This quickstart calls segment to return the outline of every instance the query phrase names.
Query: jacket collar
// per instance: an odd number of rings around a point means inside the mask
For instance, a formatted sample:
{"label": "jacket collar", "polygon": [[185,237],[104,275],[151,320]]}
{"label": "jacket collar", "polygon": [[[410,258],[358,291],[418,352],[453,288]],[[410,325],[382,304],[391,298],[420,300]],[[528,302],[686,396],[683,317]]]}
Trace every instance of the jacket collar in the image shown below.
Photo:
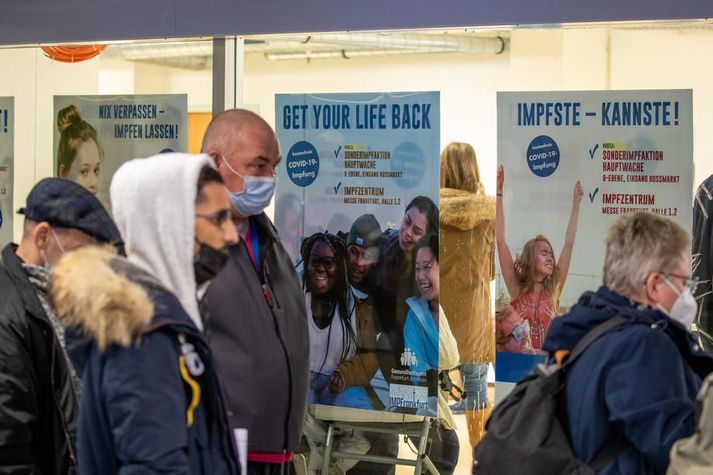
{"label": "jacket collar", "polygon": [[251,225],[256,225],[258,229],[259,236],[263,237],[267,237],[272,240],[277,241],[279,237],[275,228],[273,224],[264,212],[262,213],[248,218]]}
{"label": "jacket collar", "polygon": [[49,320],[45,313],[32,285],[22,265],[22,261],[16,254],[17,245],[13,243],[9,243],[2,251],[2,261],[11,279],[15,285],[24,307],[32,316],[49,324]]}
{"label": "jacket collar", "polygon": [[568,314],[553,320],[543,349],[551,353],[562,349],[571,350],[586,333],[597,325],[617,315],[625,317],[628,321],[623,325],[641,324],[646,325],[655,330],[663,331],[679,349],[682,355],[699,375],[703,377],[713,370],[713,359],[698,347],[690,333],[679,323],[669,318],[662,312],[649,306],[634,302],[602,285],[596,292],[585,292]]}

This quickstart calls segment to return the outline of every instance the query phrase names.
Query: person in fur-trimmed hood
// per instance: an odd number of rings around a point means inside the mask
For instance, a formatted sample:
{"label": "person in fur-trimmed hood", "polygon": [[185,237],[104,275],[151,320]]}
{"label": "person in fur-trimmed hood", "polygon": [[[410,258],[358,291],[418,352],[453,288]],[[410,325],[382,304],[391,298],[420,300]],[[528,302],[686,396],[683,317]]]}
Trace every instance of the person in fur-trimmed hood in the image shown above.
{"label": "person in fur-trimmed hood", "polygon": [[493,363],[495,355],[494,321],[490,306],[490,283],[494,277],[495,199],[484,192],[473,147],[465,143],[453,142],[446,147],[441,154],[440,222],[441,304],[446,314],[458,346],[460,357],[460,372],[466,394],[466,399],[455,406],[456,412],[465,411],[471,446],[475,446],[480,439],[491,406],[488,401],[486,379],[488,363]]}
{"label": "person in fur-trimmed hood", "polygon": [[172,154],[127,162],[115,174],[111,187],[111,199],[116,222],[125,239],[128,260],[97,247],[67,254],[53,269],[50,292],[60,323],[82,337],[84,344],[68,345],[71,358],[82,380],[78,434],[79,467],[83,474],[156,473],[187,474],[236,474],[238,466],[221,391],[211,352],[199,330],[200,322],[196,300],[195,260],[203,256],[202,244],[209,244],[217,250],[238,240],[230,219],[230,205],[218,173],[210,167],[208,157]]}

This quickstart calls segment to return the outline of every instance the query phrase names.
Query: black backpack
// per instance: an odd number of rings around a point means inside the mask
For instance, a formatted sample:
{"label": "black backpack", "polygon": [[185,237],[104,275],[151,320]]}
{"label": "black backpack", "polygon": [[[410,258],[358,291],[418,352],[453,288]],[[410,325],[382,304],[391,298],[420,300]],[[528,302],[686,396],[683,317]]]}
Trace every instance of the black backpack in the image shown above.
{"label": "black backpack", "polygon": [[623,317],[615,316],[592,329],[578,342],[561,367],[540,365],[518,383],[509,395],[496,405],[486,425],[486,434],[474,450],[473,475],[593,475],[602,469],[630,445],[623,437],[609,441],[602,449],[593,462],[585,464],[575,457],[558,415],[558,399],[560,391],[564,388],[564,372],[595,340],[611,329],[627,320]]}

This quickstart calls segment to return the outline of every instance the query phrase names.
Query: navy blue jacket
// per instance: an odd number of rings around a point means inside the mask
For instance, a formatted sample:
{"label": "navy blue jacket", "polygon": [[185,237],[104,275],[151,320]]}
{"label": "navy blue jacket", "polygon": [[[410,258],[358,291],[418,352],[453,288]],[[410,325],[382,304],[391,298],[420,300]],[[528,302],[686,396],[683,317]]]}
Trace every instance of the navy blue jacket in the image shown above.
{"label": "navy blue jacket", "polygon": [[665,473],[669,460],[669,453],[674,441],[694,433],[696,413],[695,399],[702,380],[713,368],[713,360],[700,350],[685,328],[662,313],[647,306],[634,305],[626,298],[602,286],[597,292],[586,292],[568,314],[554,320],[549,330],[544,349],[550,353],[560,349],[572,349],[588,330],[616,315],[624,316],[628,321],[596,340],[568,371],[563,399],[563,420],[576,456],[584,462],[591,462],[607,441],[622,434],[632,444],[599,474],[645,475]]}
{"label": "navy blue jacket", "polygon": [[[166,291],[151,288],[148,293],[154,305],[154,314],[149,329],[143,333],[138,346],[122,347],[114,345],[101,354],[94,342],[68,345],[71,359],[82,376],[78,440],[79,466],[82,474],[99,474],[103,475],[149,473],[176,474],[234,474],[237,469],[233,446],[211,353],[202,337],[175,297]],[[200,361],[192,365],[188,360],[196,357],[188,354],[197,354]],[[199,397],[197,406],[190,410],[194,395]],[[182,351],[183,345],[192,345],[192,350]],[[199,393],[188,379],[199,385]],[[193,414],[189,427],[189,412]]]}

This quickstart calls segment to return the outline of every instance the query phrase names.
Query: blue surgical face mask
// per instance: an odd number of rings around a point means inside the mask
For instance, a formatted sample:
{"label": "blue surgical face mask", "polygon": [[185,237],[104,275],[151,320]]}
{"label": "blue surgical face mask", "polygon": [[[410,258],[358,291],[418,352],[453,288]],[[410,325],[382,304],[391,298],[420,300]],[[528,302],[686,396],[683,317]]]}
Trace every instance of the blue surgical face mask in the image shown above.
{"label": "blue surgical face mask", "polygon": [[227,160],[223,159],[223,162],[231,172],[243,179],[244,184],[242,192],[229,192],[229,199],[232,205],[241,216],[246,217],[257,215],[263,212],[270,202],[274,194],[276,183],[276,177],[266,177],[246,176],[239,173],[231,167]]}

